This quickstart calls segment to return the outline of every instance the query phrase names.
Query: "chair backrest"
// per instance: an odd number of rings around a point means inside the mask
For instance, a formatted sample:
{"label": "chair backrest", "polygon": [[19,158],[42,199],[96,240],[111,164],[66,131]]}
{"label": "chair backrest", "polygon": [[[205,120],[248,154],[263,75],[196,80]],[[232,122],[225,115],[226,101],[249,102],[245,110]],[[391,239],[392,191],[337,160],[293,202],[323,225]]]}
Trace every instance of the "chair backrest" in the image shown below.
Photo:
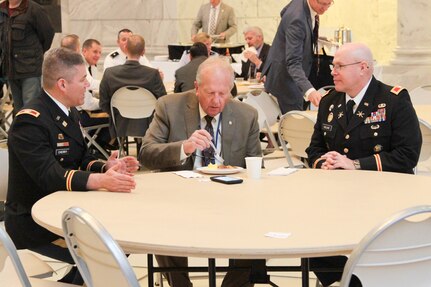
{"label": "chair backrest", "polygon": [[431,103],[431,85],[424,85],[413,89],[410,93],[410,97],[413,104],[414,105],[430,105]]}
{"label": "chair backrest", "polygon": [[132,119],[139,119],[146,118],[150,117],[153,113],[157,99],[151,92],[144,88],[136,86],[125,86],[115,91],[111,99],[111,115],[114,115],[113,110],[115,107],[122,117]]}
{"label": "chair backrest", "polygon": [[133,271],[124,253],[117,243],[100,223],[92,216],[80,208],[76,207],[71,207],[63,213],[62,224],[66,242],[74,260],[87,286],[92,287],[128,286],[139,287],[139,284]]}
{"label": "chair backrest", "polygon": [[[0,226],[0,280],[1,286],[15,286],[20,282],[22,286],[27,287],[31,287],[31,285],[25,271],[23,266],[20,260],[15,246],[9,236],[4,229]],[[8,268],[10,266],[9,262],[12,264],[16,273],[16,276],[11,276],[13,271]]]}
{"label": "chair backrest", "polygon": [[309,146],[314,129],[316,119],[309,115],[310,112],[302,111],[290,111],[282,116],[280,119],[279,128],[279,138],[282,144],[283,150],[288,161],[290,157],[287,149],[286,142],[288,142],[290,146],[291,150],[293,154],[303,158],[308,158],[308,157],[305,151],[308,146]]}
{"label": "chair backrest", "polygon": [[[336,87],[333,85],[326,85],[328,86],[324,86],[320,88],[319,88],[318,92],[322,95],[324,95],[328,92],[327,91],[332,89]],[[310,110],[318,110],[318,107],[314,106],[310,101]]]}
{"label": "chair backrest", "polygon": [[431,277],[429,273],[431,269],[431,206],[417,206],[402,211],[394,215],[383,223],[377,226],[365,236],[354,250],[346,264],[340,286],[345,287],[349,286],[350,280],[353,273],[360,279],[362,286],[389,286],[393,287],[410,286],[420,287],[431,286]]}
{"label": "chair backrest", "polygon": [[254,107],[258,112],[258,119],[260,128],[268,128],[276,123],[281,113],[278,103],[269,94],[265,92],[261,92],[258,96],[254,96],[253,94],[249,93],[246,98],[244,98],[243,102],[248,104]]}
{"label": "chair backrest", "polygon": [[431,125],[425,121],[421,119],[419,119],[420,128],[422,135],[422,145],[420,154],[419,161],[420,162],[428,160],[431,156]]}
{"label": "chair backrest", "polygon": [[0,201],[5,201],[6,199],[8,184],[8,149],[4,147],[0,144],[0,195]]}

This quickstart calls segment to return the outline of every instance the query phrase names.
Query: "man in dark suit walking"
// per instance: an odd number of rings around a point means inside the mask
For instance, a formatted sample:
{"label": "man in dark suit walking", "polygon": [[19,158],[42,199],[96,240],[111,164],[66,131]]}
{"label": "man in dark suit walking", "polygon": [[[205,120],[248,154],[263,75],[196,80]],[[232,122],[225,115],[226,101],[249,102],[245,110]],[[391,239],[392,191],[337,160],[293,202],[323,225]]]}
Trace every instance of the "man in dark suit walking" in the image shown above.
{"label": "man in dark suit walking", "polygon": [[311,102],[317,107],[322,96],[318,93],[309,80],[313,66],[318,63],[313,61],[313,54],[317,49],[317,44],[319,20],[318,16],[324,14],[328,8],[333,4],[333,0],[292,0],[281,12],[282,18],[269,53],[267,61],[263,69],[262,74],[266,76],[265,87],[266,91],[277,97],[281,110],[283,114],[292,110],[303,110],[304,99]]}
{"label": "man in dark suit walking", "polygon": [[[127,60],[125,64],[108,68],[105,71],[100,84],[99,95],[100,93],[100,107],[104,112],[111,113],[110,106],[111,99],[114,93],[120,88],[126,86],[137,86],[142,87],[150,91],[157,98],[167,94],[158,70],[156,69],[141,65],[139,62],[140,57],[145,54],[145,41],[143,37],[139,35],[131,35],[128,39],[126,47],[127,51]],[[150,120],[146,119],[138,120],[130,120],[122,118],[120,115],[116,115],[117,130],[122,133],[116,135],[113,127],[111,114],[110,129],[112,137],[120,136],[121,137],[130,134],[143,136],[149,125]]]}

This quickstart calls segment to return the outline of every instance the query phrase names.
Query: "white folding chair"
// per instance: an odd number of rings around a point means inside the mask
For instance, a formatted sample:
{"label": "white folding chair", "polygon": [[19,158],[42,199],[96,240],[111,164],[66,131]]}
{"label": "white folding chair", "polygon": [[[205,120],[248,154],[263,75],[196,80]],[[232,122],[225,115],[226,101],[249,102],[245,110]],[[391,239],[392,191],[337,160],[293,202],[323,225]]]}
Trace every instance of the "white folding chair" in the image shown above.
{"label": "white folding chair", "polygon": [[[27,274],[32,277],[44,278],[48,277],[52,275],[54,271],[48,264],[41,259],[30,252],[26,250],[19,250],[18,253],[23,264]],[[6,200],[8,185],[8,151],[6,147],[0,144],[0,162],[3,164],[0,164],[0,201],[4,201]]]}
{"label": "white folding chair", "polygon": [[308,146],[309,146],[314,129],[316,119],[311,116],[305,111],[291,111],[283,115],[280,119],[278,134],[285,156],[291,168],[295,167],[295,166],[289,152],[286,142],[288,142],[292,153],[297,156],[305,159],[309,157],[305,151]]}
{"label": "white folding chair", "polygon": [[5,138],[9,137],[8,136],[7,131],[10,124],[9,120],[12,115],[12,110],[9,111],[5,110],[6,105],[9,100],[10,102],[10,106],[12,106],[12,102],[11,97],[9,91],[6,87],[6,85],[2,86],[3,92],[3,96],[0,100],[0,135],[1,135]]}
{"label": "white folding chair", "polygon": [[69,284],[35,278],[28,277],[26,272],[27,268],[23,264],[20,259],[21,256],[18,255],[16,248],[9,236],[4,229],[0,226],[0,286],[10,286],[17,287],[15,286],[32,287],[70,287],[77,286]]}
{"label": "white folding chair", "polygon": [[419,158],[419,162],[422,162],[428,160],[431,156],[431,125],[427,122],[421,119],[419,119],[420,128],[422,135],[422,145],[420,154]]}
{"label": "white folding chair", "polygon": [[62,225],[66,242],[71,253],[85,282],[88,287],[114,287],[121,286],[138,287],[140,286],[134,272],[121,248],[104,227],[92,216],[80,208],[76,207],[71,207],[63,213]]}
{"label": "white folding chair", "polygon": [[[123,118],[134,119],[143,119],[148,118],[152,116],[154,111],[157,99],[151,92],[144,88],[136,86],[126,86],[116,90],[111,99],[111,116],[114,127],[120,147],[119,153],[122,154],[123,148],[123,142],[119,136],[118,128],[116,123],[115,112],[115,108]],[[137,135],[127,134],[126,136],[144,137],[144,134]]]}
{"label": "white folding chair", "polygon": [[427,287],[431,286],[431,278],[430,274],[431,266],[431,206],[419,206],[406,209],[394,215],[387,220],[377,226],[368,233],[354,250],[347,262],[344,270],[340,286],[343,287],[348,287],[353,273],[359,278],[363,286],[384,286],[399,287],[404,286]]}
{"label": "white folding chair", "polygon": [[251,93],[244,97],[243,102],[255,108],[258,112],[258,120],[261,131],[267,134],[270,140],[274,146],[278,149],[279,146],[277,141],[274,136],[278,131],[278,119],[281,113],[279,106],[275,99],[266,92],[262,92],[256,96]]}
{"label": "white folding chair", "polygon": [[[324,86],[320,88],[319,88],[318,92],[322,95],[325,95],[326,94],[328,90],[332,89],[336,86],[332,85],[326,85],[328,86]],[[313,110],[318,110],[318,107],[314,106],[310,101],[310,108],[308,109]]]}
{"label": "white folding chair", "polygon": [[[92,126],[82,127],[81,130],[85,139],[88,141],[87,144],[88,149],[89,147],[94,146],[107,160],[109,157],[109,155],[106,150],[101,147],[97,142],[96,140],[100,132],[103,128],[109,128],[109,123],[97,125]],[[90,135],[91,132],[93,132],[93,135]]]}
{"label": "white folding chair", "polygon": [[431,83],[430,85],[426,85],[420,86],[414,89],[410,92],[410,97],[413,105],[431,105]]}

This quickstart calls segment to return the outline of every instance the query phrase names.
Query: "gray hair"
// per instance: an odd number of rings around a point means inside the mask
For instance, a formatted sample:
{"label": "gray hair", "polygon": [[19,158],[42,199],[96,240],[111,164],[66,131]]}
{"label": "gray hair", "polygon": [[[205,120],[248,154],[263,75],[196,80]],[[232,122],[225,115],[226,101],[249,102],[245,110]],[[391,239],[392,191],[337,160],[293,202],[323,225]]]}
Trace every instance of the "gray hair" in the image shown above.
{"label": "gray hair", "polygon": [[196,81],[199,86],[202,82],[201,77],[204,72],[205,71],[209,69],[210,70],[214,70],[214,68],[222,69],[229,77],[230,81],[230,89],[232,89],[234,85],[234,71],[231,65],[230,64],[229,58],[224,56],[211,56],[202,63],[199,66],[197,71],[196,80]]}
{"label": "gray hair", "polygon": [[263,38],[263,32],[261,28],[256,26],[250,26],[246,27],[243,31],[243,34],[245,34],[249,32],[253,32],[255,34],[259,36],[262,36]]}
{"label": "gray hair", "polygon": [[80,65],[84,65],[84,60],[81,54],[66,48],[56,48],[48,50],[45,54],[44,59],[42,67],[43,88],[53,88],[58,80],[58,79],[63,78],[67,80],[71,80],[73,76],[76,72],[75,67]]}

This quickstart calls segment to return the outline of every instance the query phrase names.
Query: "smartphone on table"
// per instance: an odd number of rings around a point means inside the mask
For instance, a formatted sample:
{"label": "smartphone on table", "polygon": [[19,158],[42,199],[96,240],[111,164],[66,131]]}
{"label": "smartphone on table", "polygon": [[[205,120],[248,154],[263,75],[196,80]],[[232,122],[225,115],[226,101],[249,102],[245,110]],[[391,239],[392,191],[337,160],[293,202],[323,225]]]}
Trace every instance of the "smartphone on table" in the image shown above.
{"label": "smartphone on table", "polygon": [[213,176],[209,178],[213,181],[222,183],[227,184],[238,184],[243,182],[243,179],[234,177],[226,176]]}

